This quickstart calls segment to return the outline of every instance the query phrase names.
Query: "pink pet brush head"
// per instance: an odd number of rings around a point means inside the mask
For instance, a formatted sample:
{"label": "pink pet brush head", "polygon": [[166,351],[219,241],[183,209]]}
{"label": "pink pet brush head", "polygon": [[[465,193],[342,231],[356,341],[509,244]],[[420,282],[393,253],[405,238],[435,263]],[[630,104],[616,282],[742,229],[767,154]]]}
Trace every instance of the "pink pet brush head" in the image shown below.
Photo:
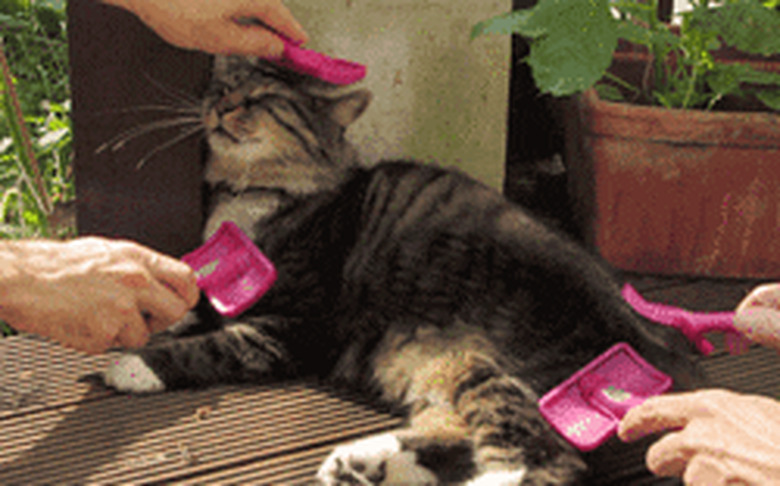
{"label": "pink pet brush head", "polygon": [[300,47],[298,43],[283,37],[282,38],[285,46],[282,58],[273,61],[279,65],[290,69],[299,73],[309,75],[330,83],[340,85],[347,85],[352,84],[364,78],[366,74],[366,66],[355,62],[334,58],[318,52]]}
{"label": "pink pet brush head", "polygon": [[746,350],[749,345],[749,340],[736,330],[733,323],[735,312],[692,312],[676,307],[662,304],[647,302],[630,284],[626,284],[621,292],[623,296],[636,312],[648,319],[657,323],[674,327],[678,329],[691,341],[695,344],[701,353],[708,355],[714,350],[714,346],[705,338],[704,333],[717,332],[725,333],[725,341],[728,351],[732,354],[738,354]]}
{"label": "pink pet brush head", "polygon": [[672,379],[646,362],[627,343],[618,343],[539,399],[539,412],[567,441],[582,451],[590,451],[604,443],[616,432],[619,422],[628,410],[644,402],[647,398],[666,392],[672,385]]}
{"label": "pink pet brush head", "polygon": [[198,287],[204,291],[213,307],[221,314],[231,317],[236,317],[260,299],[270,288],[276,280],[277,273],[273,265],[235,223],[227,221],[200,247],[181,258],[196,271]]}

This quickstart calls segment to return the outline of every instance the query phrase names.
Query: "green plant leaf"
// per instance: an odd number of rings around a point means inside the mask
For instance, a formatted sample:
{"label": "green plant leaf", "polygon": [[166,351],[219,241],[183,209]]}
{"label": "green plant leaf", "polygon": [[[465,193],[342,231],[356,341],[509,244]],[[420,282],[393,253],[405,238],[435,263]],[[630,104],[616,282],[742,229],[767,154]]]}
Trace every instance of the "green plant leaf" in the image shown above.
{"label": "green plant leaf", "polygon": [[25,13],[29,12],[31,4],[30,0],[0,0],[0,13],[8,14]]}
{"label": "green plant leaf", "polygon": [[0,335],[5,336],[10,336],[15,334],[15,332],[8,324],[3,321],[0,321]]}
{"label": "green plant leaf", "polygon": [[618,37],[637,44],[648,45],[652,39],[652,31],[635,24],[629,20],[620,21],[617,28]]}
{"label": "green plant leaf", "polygon": [[533,25],[529,22],[533,14],[532,10],[525,9],[510,12],[506,14],[499,15],[490,19],[477,23],[473,28],[471,34],[471,39],[487,34],[519,34],[530,37],[536,37],[543,34],[547,30],[542,27]]}
{"label": "green plant leaf", "polygon": [[737,64],[719,64],[707,75],[707,83],[713,92],[715,98],[720,98],[728,94],[736,93],[740,90],[741,82],[741,73],[746,66]]}
{"label": "green plant leaf", "polygon": [[618,22],[610,13],[608,0],[546,0],[539,3],[534,9],[530,20],[548,28],[545,34],[532,41],[531,50],[527,60],[532,69],[533,78],[541,91],[558,96],[564,96],[583,91],[591,87],[602,77],[612,61],[612,56],[617,45],[617,35]]}
{"label": "green plant leaf", "polygon": [[622,94],[618,88],[612,85],[604,83],[597,83],[594,87],[599,97],[604,100],[620,102],[626,100]]}
{"label": "green plant leaf", "polygon": [[37,19],[46,35],[50,37],[55,37],[60,35],[63,29],[63,26],[66,19],[63,11],[51,7],[46,5],[36,5],[35,10],[35,14]]}
{"label": "green plant leaf", "polygon": [[760,101],[770,108],[776,111],[780,111],[780,73],[757,70],[748,65],[740,65],[744,68],[740,71],[739,78],[739,82],[751,85],[751,90]]}
{"label": "green plant leaf", "polygon": [[776,89],[780,86],[780,73],[756,69],[747,64],[734,64],[738,67],[737,71],[740,82],[746,83],[766,85],[774,85]]}
{"label": "green plant leaf", "polygon": [[511,34],[516,33],[532,38],[530,54],[525,60],[531,67],[535,81],[542,92],[563,96],[586,90],[595,84],[602,76],[611,62],[618,38],[618,22],[610,13],[610,0],[541,0],[534,8],[515,11],[495,17],[479,23],[472,28],[472,38],[489,33]]}
{"label": "green plant leaf", "polygon": [[748,53],[767,55],[780,53],[780,12],[772,8],[768,8],[760,2],[753,0],[736,0],[721,6],[705,9],[695,9],[691,14],[691,27],[706,32],[710,32],[719,36],[726,44]]}
{"label": "green plant leaf", "polygon": [[11,31],[24,29],[28,25],[25,21],[18,18],[16,16],[10,15],[0,12],[0,27],[2,27],[3,31]]}
{"label": "green plant leaf", "polygon": [[771,109],[776,111],[780,111],[780,90],[774,89],[766,89],[762,90],[757,90],[754,95],[764,104]]}

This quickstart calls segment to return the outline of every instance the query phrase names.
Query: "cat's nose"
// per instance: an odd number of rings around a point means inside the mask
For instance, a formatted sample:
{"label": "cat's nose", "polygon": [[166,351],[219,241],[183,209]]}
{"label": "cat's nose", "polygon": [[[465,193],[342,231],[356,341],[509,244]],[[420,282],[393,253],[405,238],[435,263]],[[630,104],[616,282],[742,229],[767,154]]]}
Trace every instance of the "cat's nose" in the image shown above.
{"label": "cat's nose", "polygon": [[223,95],[215,105],[216,112],[220,115],[230,112],[242,105],[248,93],[247,88],[241,87]]}
{"label": "cat's nose", "polygon": [[204,123],[208,131],[213,131],[219,128],[220,124],[220,115],[215,106],[207,111],[204,117]]}

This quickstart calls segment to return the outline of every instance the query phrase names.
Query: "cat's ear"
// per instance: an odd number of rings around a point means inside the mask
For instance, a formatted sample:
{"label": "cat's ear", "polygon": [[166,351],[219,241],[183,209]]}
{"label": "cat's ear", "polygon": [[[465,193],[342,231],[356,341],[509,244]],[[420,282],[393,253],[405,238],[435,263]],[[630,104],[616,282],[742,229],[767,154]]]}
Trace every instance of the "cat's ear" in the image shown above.
{"label": "cat's ear", "polygon": [[361,116],[372,100],[372,95],[370,91],[362,89],[350,93],[341,97],[329,100],[323,108],[329,118],[342,128],[346,128]]}

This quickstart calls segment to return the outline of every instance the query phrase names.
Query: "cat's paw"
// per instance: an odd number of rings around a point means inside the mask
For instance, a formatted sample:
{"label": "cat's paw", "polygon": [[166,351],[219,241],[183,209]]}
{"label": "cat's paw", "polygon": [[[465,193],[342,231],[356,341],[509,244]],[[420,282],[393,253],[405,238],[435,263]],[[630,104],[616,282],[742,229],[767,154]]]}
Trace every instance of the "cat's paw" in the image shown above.
{"label": "cat's paw", "polygon": [[521,485],[527,471],[525,468],[515,471],[501,471],[487,472],[468,482],[466,486],[517,486]]}
{"label": "cat's paw", "polygon": [[140,356],[133,354],[124,354],[119,357],[114,359],[105,371],[103,376],[105,384],[119,391],[135,393],[146,393],[159,392],[165,390],[165,385],[159,377],[147,365]]}
{"label": "cat's paw", "polygon": [[361,440],[336,448],[320,467],[317,477],[323,485],[352,485],[357,484],[370,486],[377,485],[437,485],[437,478],[431,471],[419,464],[417,455],[414,451],[404,450],[402,444],[394,434],[388,433]]}

